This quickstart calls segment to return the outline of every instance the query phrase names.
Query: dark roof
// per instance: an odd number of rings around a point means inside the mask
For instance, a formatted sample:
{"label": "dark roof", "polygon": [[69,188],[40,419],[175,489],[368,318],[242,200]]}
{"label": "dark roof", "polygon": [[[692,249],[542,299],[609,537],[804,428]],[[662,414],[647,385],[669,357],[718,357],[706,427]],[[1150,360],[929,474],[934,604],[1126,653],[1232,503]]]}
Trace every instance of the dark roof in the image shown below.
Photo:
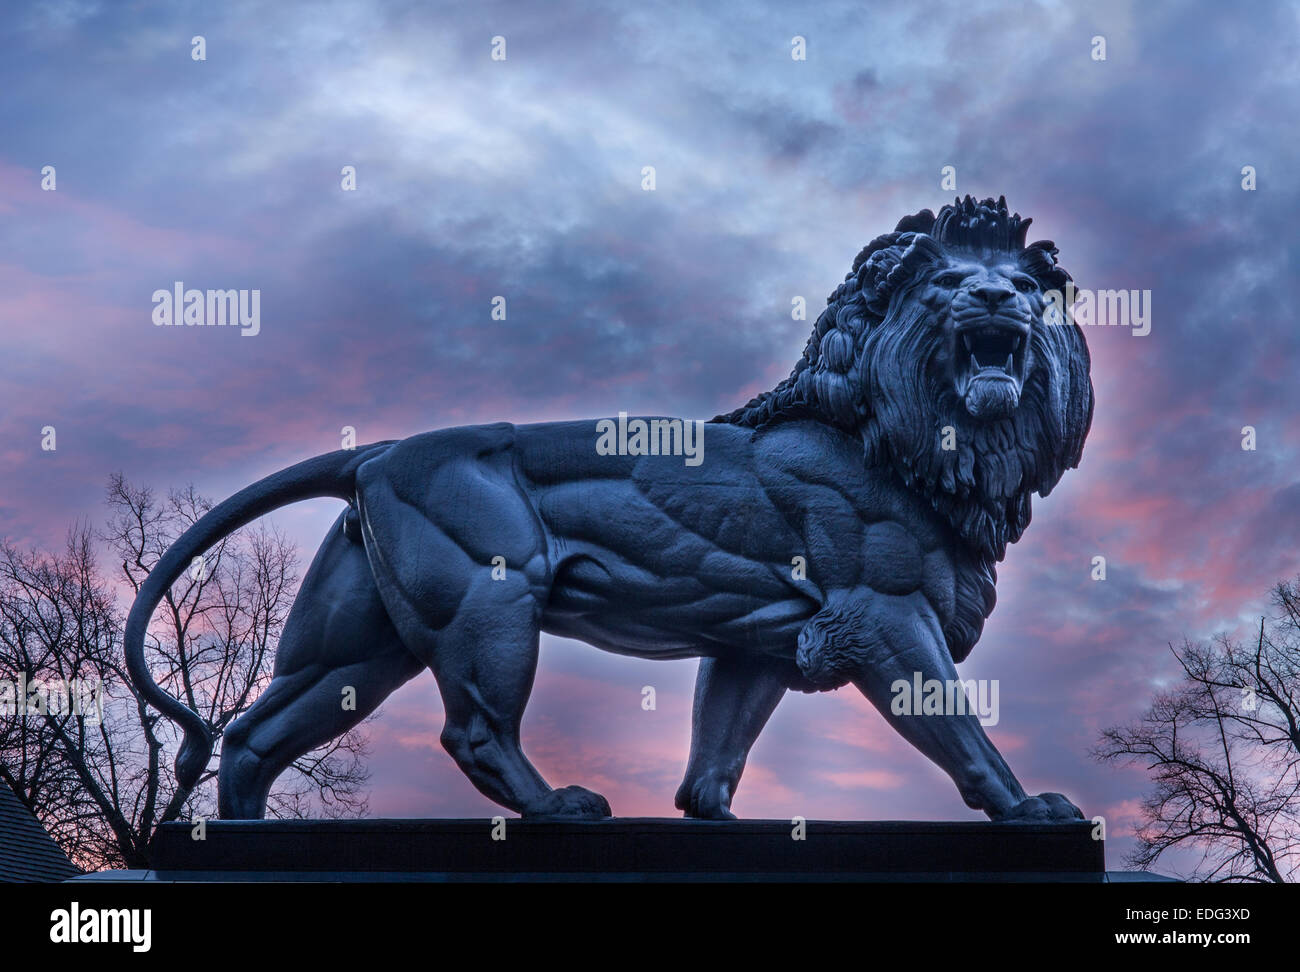
{"label": "dark roof", "polygon": [[73,865],[40,823],[5,782],[0,781],[0,882],[44,882],[61,881],[81,873],[80,869]]}

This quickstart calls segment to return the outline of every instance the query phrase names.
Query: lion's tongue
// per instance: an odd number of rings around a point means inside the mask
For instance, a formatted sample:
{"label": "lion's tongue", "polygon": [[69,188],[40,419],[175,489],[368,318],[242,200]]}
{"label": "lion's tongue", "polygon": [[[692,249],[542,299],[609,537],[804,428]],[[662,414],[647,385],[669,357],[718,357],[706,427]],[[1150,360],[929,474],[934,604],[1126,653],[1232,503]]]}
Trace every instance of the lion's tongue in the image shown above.
{"label": "lion's tongue", "polygon": [[1006,417],[1013,413],[1018,405],[1020,393],[1019,384],[999,369],[984,369],[984,373],[975,375],[970,381],[966,390],[964,402],[966,409],[971,416],[978,419],[994,419]]}

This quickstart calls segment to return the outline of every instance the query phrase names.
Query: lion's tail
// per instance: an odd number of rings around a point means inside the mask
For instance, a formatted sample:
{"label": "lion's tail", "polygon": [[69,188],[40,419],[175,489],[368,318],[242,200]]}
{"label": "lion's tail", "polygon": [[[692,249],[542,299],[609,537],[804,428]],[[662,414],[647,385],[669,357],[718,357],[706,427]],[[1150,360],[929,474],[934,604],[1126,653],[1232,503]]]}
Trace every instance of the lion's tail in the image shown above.
{"label": "lion's tail", "polygon": [[152,614],[166,592],[192,562],[216,542],[252,520],[282,506],[310,498],[331,497],[354,501],[356,472],[361,463],[389,448],[391,440],[349,450],[341,450],[300,462],[246,487],[205,514],[171,545],[141,585],[127,619],[124,637],[124,651],[130,678],[145,700],[179,725],[184,730],[184,741],[175,760],[177,782],[186,789],[196,784],[212,753],[211,730],[199,714],[166,692],[153,678],[144,658],[144,640]]}

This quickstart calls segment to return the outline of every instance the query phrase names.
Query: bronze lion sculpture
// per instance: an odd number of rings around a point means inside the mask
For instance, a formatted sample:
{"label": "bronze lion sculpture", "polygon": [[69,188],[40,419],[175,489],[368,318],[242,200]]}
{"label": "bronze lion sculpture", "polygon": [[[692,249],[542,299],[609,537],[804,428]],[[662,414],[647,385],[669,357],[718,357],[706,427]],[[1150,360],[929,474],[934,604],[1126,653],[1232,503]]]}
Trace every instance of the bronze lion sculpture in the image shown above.
{"label": "bronze lion sculpture", "polygon": [[[349,503],[313,560],[284,628],[270,685],[225,734],[218,776],[219,813],[226,818],[261,818],[272,782],[294,759],[347,731],[425,667],[435,674],[446,710],[441,742],[480,792],[525,816],[602,817],[612,813],[605,798],[579,786],[551,788],[521,749],[520,724],[533,682],[542,630],[614,652],[660,660],[699,656],[689,763],[675,804],[691,817],[726,818],[750,748],[783,694],[856,685],[897,731],[950,776],[967,804],[998,821],[1075,820],[1081,813],[1059,793],[1028,797],[972,712],[899,714],[891,704],[898,685],[920,680],[953,684],[995,603],[996,565],[1030,522],[1032,493],[1045,496],[1080,458],[1094,406],[1083,332],[1069,316],[1045,319],[1046,297],[1070,280],[1051,241],[1024,244],[1029,221],[1008,212],[1005,201],[964,199],[934,214],[925,209],[865,246],[821,315],[793,372],[773,390],[706,424],[660,418],[457,427],[319,456],[263,479],[215,507],[177,540],[144,583],[129,615],[124,644],[130,673],[147,701],[184,727],[176,768],[181,785],[193,786],[212,756],[211,728],[153,681],[143,655],[144,636],[155,606],[197,554],[251,519],[294,501],[332,495]],[[340,704],[350,687],[356,708]]]}

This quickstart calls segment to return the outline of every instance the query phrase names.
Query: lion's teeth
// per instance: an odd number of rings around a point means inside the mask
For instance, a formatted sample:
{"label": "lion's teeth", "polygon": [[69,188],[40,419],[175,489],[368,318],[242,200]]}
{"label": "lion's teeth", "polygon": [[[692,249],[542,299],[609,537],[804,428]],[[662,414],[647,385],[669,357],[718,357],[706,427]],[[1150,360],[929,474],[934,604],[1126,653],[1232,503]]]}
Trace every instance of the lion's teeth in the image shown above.
{"label": "lion's teeth", "polygon": [[982,367],[977,357],[973,351],[971,351],[971,360],[975,371],[978,372]]}
{"label": "lion's teeth", "polygon": [[1004,368],[1007,372],[1011,372],[1013,369],[1013,355],[1009,353],[1007,356]]}
{"label": "lion's teeth", "polygon": [[963,335],[963,340],[967,351],[969,354],[972,350],[971,338],[969,334]]}

